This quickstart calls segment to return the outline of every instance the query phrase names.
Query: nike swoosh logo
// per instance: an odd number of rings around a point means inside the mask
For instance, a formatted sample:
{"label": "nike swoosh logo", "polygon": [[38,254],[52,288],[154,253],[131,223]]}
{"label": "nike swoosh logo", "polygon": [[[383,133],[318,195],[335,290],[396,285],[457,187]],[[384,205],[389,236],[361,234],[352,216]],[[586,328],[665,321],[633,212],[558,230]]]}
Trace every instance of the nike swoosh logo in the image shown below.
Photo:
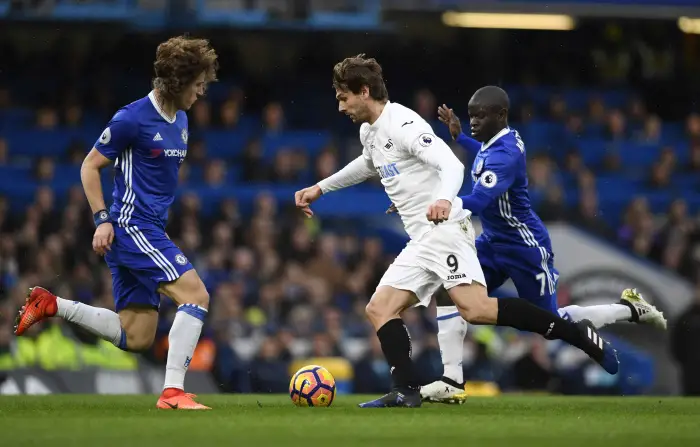
{"label": "nike swoosh logo", "polygon": [[179,404],[178,403],[174,404],[174,405],[166,401],[163,402],[170,407],[172,409],[178,409]]}
{"label": "nike swoosh logo", "polygon": [[410,122],[405,122],[404,125],[403,123],[401,127],[403,127],[407,125],[411,124],[415,121],[408,121]]}
{"label": "nike swoosh logo", "polygon": [[38,308],[39,308],[40,301],[38,301],[35,303],[35,307]]}

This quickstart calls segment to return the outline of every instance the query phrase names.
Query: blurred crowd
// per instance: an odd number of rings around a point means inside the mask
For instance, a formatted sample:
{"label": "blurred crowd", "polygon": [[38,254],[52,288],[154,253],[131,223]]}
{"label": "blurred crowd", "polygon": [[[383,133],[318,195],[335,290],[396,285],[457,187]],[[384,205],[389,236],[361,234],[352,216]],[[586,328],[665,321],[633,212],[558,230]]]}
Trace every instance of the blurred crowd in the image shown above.
{"label": "blurred crowd", "polygon": [[[192,368],[212,371],[224,391],[286,392],[291,360],[311,356],[343,356],[351,361],[355,370],[354,389],[359,392],[381,392],[389,386],[387,366],[376,338],[364,315],[364,307],[394,254],[384,238],[355,221],[338,227],[329,219],[305,219],[289,204],[264,191],[270,185],[305,186],[332,174],[358,152],[357,128],[334,131],[336,138],[316,153],[299,146],[280,148],[271,159],[264,152],[263,137],[294,129],[301,115],[312,121],[333,113],[333,102],[325,102],[329,110],[259,94],[254,102],[245,87],[226,86],[226,92],[198,101],[189,113],[190,137],[187,160],[181,167],[181,184],[200,184],[217,187],[234,182],[261,187],[251,209],[228,197],[209,210],[204,198],[192,192],[181,196],[172,210],[167,231],[194,265],[211,293],[210,312]],[[633,97],[625,104],[610,105],[593,92],[582,107],[568,103],[565,95],[551,94],[544,103],[519,94],[510,116],[514,128],[545,122],[552,130],[545,139],[523,131],[529,157],[530,190],[538,213],[547,221],[568,221],[636,255],[675,271],[694,282],[700,281],[700,225],[696,202],[689,203],[681,193],[675,200],[650,200],[647,192],[673,191],[677,178],[700,174],[700,114],[687,113],[671,143],[664,137],[669,125],[643,97]],[[29,287],[41,284],[63,297],[113,309],[110,274],[102,260],[90,250],[93,230],[92,216],[76,176],[76,186],[60,196],[49,186],[66,165],[77,169],[93,141],[75,140],[60,154],[35,158],[23,156],[23,147],[10,146],[0,124],[0,167],[17,164],[29,165],[39,188],[19,213],[9,197],[0,196],[0,356],[16,351],[12,329],[14,316]],[[487,328],[470,328],[465,350],[465,378],[496,381],[505,388],[549,388],[578,393],[584,387],[608,389],[617,385],[589,379],[587,359],[540,338]],[[95,139],[123,97],[96,82],[117,77],[102,65],[102,60],[63,58],[48,53],[36,66],[55,64],[57,72],[83,79],[87,85],[65,82],[65,88],[54,88],[28,78],[38,98],[26,103],[9,84],[0,83],[0,110],[29,109],[28,126],[38,130],[95,128]],[[630,47],[605,45],[592,51],[592,58],[601,67],[595,82],[622,85],[631,73],[641,73],[644,82],[669,82],[675,62],[668,47],[640,47],[635,50],[647,58],[632,57]],[[406,318],[424,382],[442,374],[433,309],[407,311]],[[448,136],[444,126],[436,122],[437,98],[432,90],[422,89],[396,98],[433,123],[438,135]],[[233,158],[223,157],[209,146],[203,132],[230,131],[249,135],[242,151]],[[142,358],[159,366],[165,362],[168,333],[176,308],[163,299],[157,342]],[[615,146],[630,142],[662,147],[651,165],[630,167]],[[46,329],[58,330],[75,343],[94,346],[98,340],[74,327],[56,323],[40,327],[29,335],[38,338]],[[640,188],[610,209],[600,205],[614,189],[613,178],[625,178]],[[593,135],[607,145],[603,158],[592,162],[583,138]],[[135,55],[119,54],[119,64],[147,67]],[[467,166],[472,165],[462,149],[451,143],[454,150]],[[546,69],[559,74],[562,65],[551,58]],[[21,65],[24,55],[7,50],[8,58]],[[536,75],[530,54],[525,52],[530,65],[525,77]],[[634,58],[642,60],[643,71],[635,70]],[[700,192],[700,183],[689,183],[694,192]],[[466,121],[466,110],[454,110]],[[678,359],[691,348],[677,350]],[[332,91],[322,90],[332,101]]]}

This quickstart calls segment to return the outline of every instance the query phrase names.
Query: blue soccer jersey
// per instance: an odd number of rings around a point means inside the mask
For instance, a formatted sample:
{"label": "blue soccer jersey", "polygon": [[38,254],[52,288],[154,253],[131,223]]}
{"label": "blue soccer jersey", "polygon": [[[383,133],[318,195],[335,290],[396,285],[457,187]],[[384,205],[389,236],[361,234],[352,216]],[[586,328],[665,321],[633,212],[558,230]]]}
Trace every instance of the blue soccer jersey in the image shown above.
{"label": "blue soccer jersey", "polygon": [[482,223],[484,237],[493,244],[520,245],[531,247],[539,245],[551,250],[551,243],[545,225],[532,209],[529,196],[525,146],[517,131],[507,128],[501,131],[488,142],[483,145],[476,155],[471,172],[474,194],[484,195],[491,199],[486,207],[479,213]]}
{"label": "blue soccer jersey", "polygon": [[178,111],[173,121],[161,111],[152,91],[149,95],[122,108],[114,116],[96,143],[95,148],[108,159],[115,160],[115,175],[113,195],[113,203],[110,209],[110,215],[115,224],[123,228],[132,226],[165,228],[169,208],[173,203],[178,181],[178,171],[187,154],[188,126],[186,112]]}
{"label": "blue soccer jersey", "polygon": [[95,145],[95,149],[109,159],[115,161],[115,175],[113,197],[110,213],[114,226],[114,242],[104,258],[112,274],[115,308],[118,312],[130,306],[158,308],[160,303],[159,284],[175,281],[193,267],[183,253],[168,237],[165,231],[169,207],[173,203],[178,182],[179,167],[186,157],[188,134],[186,112],[178,111],[174,119],[170,119],[159,107],[152,91],[148,96],[125,106],[116,113]]}
{"label": "blue soccer jersey", "polygon": [[488,290],[493,291],[502,285],[508,278],[512,279],[520,297],[529,300],[540,307],[553,312],[557,312],[556,291],[558,273],[553,265],[554,257],[548,232],[543,222],[532,209],[529,196],[525,146],[518,132],[506,127],[486,143],[482,144],[462,134],[456,140],[476,156],[470,173],[473,186],[472,194],[463,198],[464,206],[480,216],[483,231],[476,241],[477,254],[485,276]]}

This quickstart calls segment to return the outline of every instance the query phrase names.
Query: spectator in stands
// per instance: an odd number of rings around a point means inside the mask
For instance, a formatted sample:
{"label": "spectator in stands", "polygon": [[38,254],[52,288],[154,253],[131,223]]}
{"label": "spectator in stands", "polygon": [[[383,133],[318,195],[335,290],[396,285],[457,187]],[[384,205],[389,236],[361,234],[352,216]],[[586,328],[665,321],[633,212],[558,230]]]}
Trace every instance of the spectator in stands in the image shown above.
{"label": "spectator in stands", "polygon": [[544,222],[556,222],[566,220],[568,216],[567,209],[564,199],[564,194],[562,188],[557,185],[549,188],[545,193],[545,197],[537,211],[537,213]]}
{"label": "spectator in stands", "polygon": [[82,106],[77,101],[73,101],[66,105],[63,112],[63,121],[64,125],[70,128],[79,128],[83,123],[83,117],[84,115]]}
{"label": "spectator in stands", "polygon": [[414,96],[414,110],[424,119],[430,123],[431,122],[435,121],[435,116],[437,108],[437,102],[433,93],[427,89],[421,89],[416,92]]}
{"label": "spectator in stands", "polygon": [[625,115],[620,110],[616,109],[608,113],[606,128],[606,136],[608,140],[615,141],[625,141],[628,137],[628,130]]}
{"label": "spectator in stands", "polygon": [[250,364],[250,375],[252,391],[258,393],[284,393],[288,392],[288,376],[289,378],[288,364],[280,359],[281,349],[280,342],[274,337],[268,335],[263,341],[258,354]]}
{"label": "spectator in stands", "polygon": [[588,115],[587,119],[590,124],[594,127],[602,127],[605,125],[607,118],[607,114],[605,104],[603,100],[600,96],[594,96],[589,100],[588,107]]}
{"label": "spectator in stands", "polygon": [[700,350],[697,346],[697,341],[700,340],[700,283],[697,283],[695,294],[693,301],[678,318],[671,328],[671,348],[673,356],[680,367],[681,373],[681,381],[684,395],[689,396],[700,396]]}
{"label": "spectator in stands", "polygon": [[36,160],[34,166],[34,179],[41,183],[52,181],[54,177],[54,172],[55,166],[52,158],[46,157],[41,157]]}
{"label": "spectator in stands", "polygon": [[518,112],[518,122],[522,124],[527,124],[534,120],[537,116],[536,109],[533,103],[529,101],[524,101],[520,106]]}
{"label": "spectator in stands", "polygon": [[211,187],[222,187],[226,182],[227,168],[226,164],[223,160],[217,159],[211,159],[207,164],[205,169],[204,180],[207,185]]}
{"label": "spectator in stands", "polygon": [[250,182],[261,182],[269,180],[271,175],[268,165],[263,159],[263,149],[262,142],[258,139],[254,139],[247,142],[239,162],[242,169],[243,176],[243,180]]}
{"label": "spectator in stands", "polygon": [[668,162],[664,162],[660,161],[654,164],[649,181],[649,186],[654,189],[661,190],[667,189],[670,185],[672,172],[672,165]]}
{"label": "spectator in stands", "polygon": [[0,166],[5,166],[9,161],[9,150],[7,141],[4,138],[0,137]]}
{"label": "spectator in stands", "polygon": [[700,113],[693,113],[689,115],[686,121],[686,133],[688,138],[691,145],[700,144]]}
{"label": "spectator in stands", "polygon": [[689,174],[697,174],[700,170],[700,142],[695,143],[691,143],[689,150],[689,162],[684,165],[684,171]]}
{"label": "spectator in stands", "polygon": [[281,103],[277,101],[273,101],[266,105],[263,111],[263,127],[268,134],[274,134],[283,131],[285,127],[285,120],[284,111]]}
{"label": "spectator in stands", "polygon": [[[188,123],[191,129],[199,131],[208,129],[212,125],[211,110],[211,103],[205,99],[199,99],[193,106],[189,116],[191,117]],[[222,108],[222,123],[224,113]],[[190,157],[188,153],[188,162],[190,161]]]}
{"label": "spectator in stands", "polygon": [[660,118],[656,115],[651,115],[644,120],[644,125],[642,130],[637,132],[637,140],[642,143],[647,144],[660,144],[661,142],[662,123]]}
{"label": "spectator in stands", "polygon": [[53,107],[47,106],[43,106],[37,110],[36,115],[36,127],[42,130],[52,130],[56,128],[59,124],[59,119],[57,111]]}
{"label": "spectator in stands", "polygon": [[[204,140],[196,138],[190,140],[188,144],[187,162],[187,166],[202,166],[206,163],[207,157],[207,149]],[[198,100],[195,104],[196,105],[200,103]]]}
{"label": "spectator in stands", "polygon": [[550,120],[561,123],[565,122],[568,116],[568,106],[564,98],[558,95],[555,95],[550,98],[549,109],[549,116]]}
{"label": "spectator in stands", "polygon": [[321,152],[316,160],[315,175],[314,180],[317,182],[333,174],[339,170],[338,164],[339,165],[336,151],[332,148],[327,148]]}
{"label": "spectator in stands", "polygon": [[231,130],[237,128],[240,120],[241,114],[241,107],[240,102],[232,98],[228,98],[221,106],[220,111],[220,122],[222,128]]}

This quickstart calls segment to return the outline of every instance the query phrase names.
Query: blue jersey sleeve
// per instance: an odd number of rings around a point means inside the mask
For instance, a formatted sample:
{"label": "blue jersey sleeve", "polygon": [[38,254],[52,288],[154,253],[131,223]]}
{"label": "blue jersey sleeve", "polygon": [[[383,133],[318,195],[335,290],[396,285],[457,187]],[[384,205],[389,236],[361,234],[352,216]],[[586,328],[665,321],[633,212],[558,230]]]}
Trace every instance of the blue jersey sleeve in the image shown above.
{"label": "blue jersey sleeve", "polygon": [[462,132],[455,140],[458,144],[468,151],[469,155],[474,155],[478,153],[482,146],[482,144],[476,140],[468,136]]}
{"label": "blue jersey sleeve", "polygon": [[505,148],[500,150],[495,150],[487,156],[484,166],[484,170],[475,184],[471,194],[462,198],[464,208],[471,210],[475,215],[479,213],[502,194],[508,190],[513,183],[516,175],[519,151],[509,151]]}
{"label": "blue jersey sleeve", "polygon": [[133,115],[126,110],[119,110],[110,121],[107,127],[97,141],[94,147],[103,155],[110,160],[114,160],[128,147],[136,140],[138,129],[138,122]]}

